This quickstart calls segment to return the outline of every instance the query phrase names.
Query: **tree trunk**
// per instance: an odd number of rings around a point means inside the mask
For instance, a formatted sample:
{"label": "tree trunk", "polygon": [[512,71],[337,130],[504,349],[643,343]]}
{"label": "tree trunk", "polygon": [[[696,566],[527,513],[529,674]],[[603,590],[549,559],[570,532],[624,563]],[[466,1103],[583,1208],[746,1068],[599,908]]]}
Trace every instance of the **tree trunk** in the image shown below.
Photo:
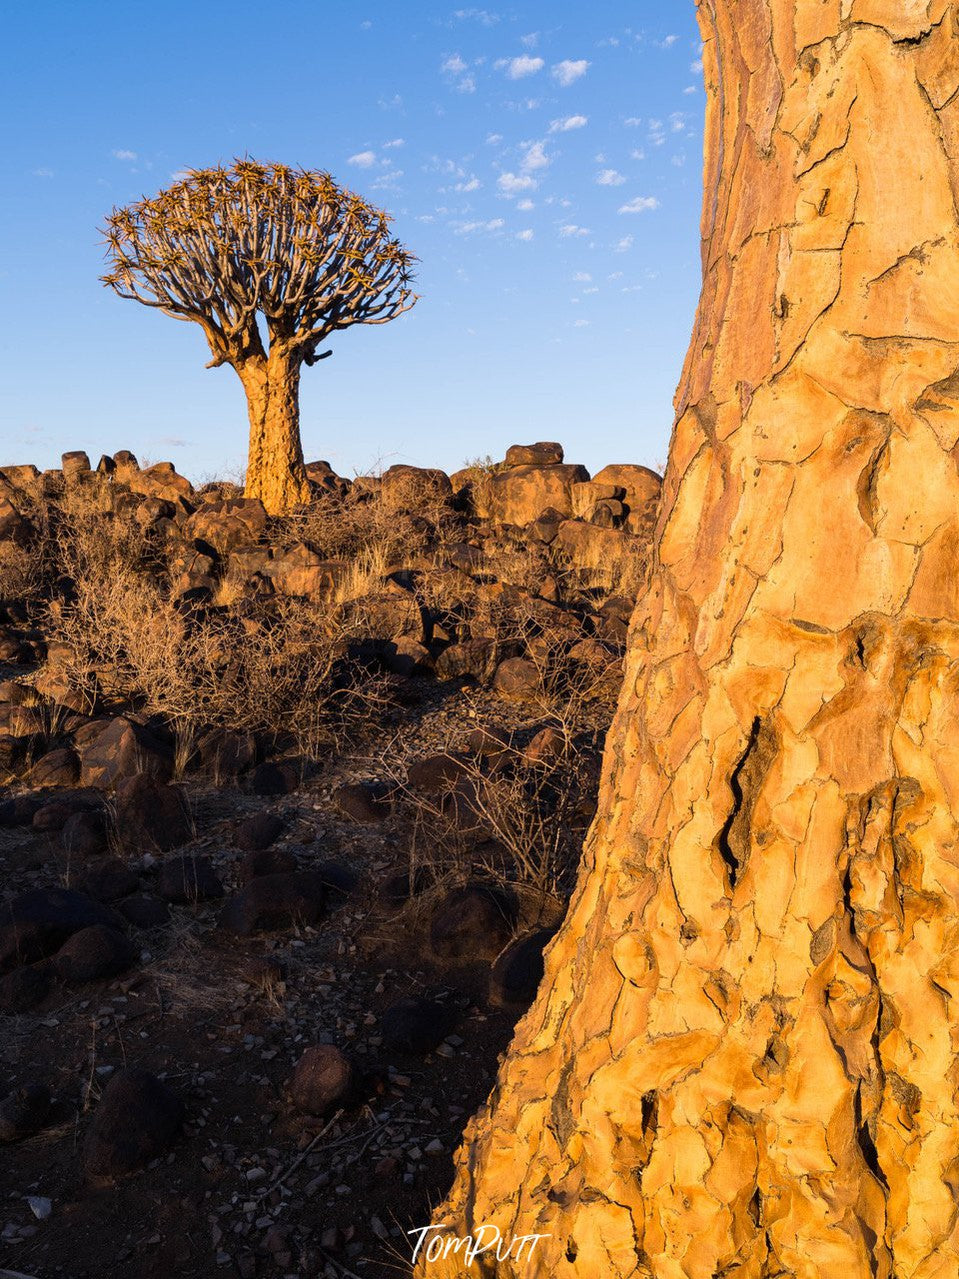
{"label": "tree trunk", "polygon": [[[925,0],[699,0],[707,92],[702,298],[680,388],[650,581],[632,624],[624,690],[608,743],[600,803],[566,924],[549,949],[541,995],[518,1030],[487,1107],[469,1124],[450,1197],[434,1218],[462,1236],[489,1222],[502,1232],[501,1254],[520,1236],[547,1235],[519,1259],[486,1252],[486,1275],[594,1279],[654,1276],[658,1279],[955,1279],[959,1269],[959,89],[959,5]],[[461,1252],[418,1265],[432,1279],[465,1272]]]}
{"label": "tree trunk", "polygon": [[300,439],[298,397],[301,361],[275,345],[266,357],[259,355],[252,357],[237,368],[247,396],[250,425],[249,453],[245,490],[246,497],[261,499],[268,514],[280,514],[296,504],[309,500],[309,488],[304,465]]}

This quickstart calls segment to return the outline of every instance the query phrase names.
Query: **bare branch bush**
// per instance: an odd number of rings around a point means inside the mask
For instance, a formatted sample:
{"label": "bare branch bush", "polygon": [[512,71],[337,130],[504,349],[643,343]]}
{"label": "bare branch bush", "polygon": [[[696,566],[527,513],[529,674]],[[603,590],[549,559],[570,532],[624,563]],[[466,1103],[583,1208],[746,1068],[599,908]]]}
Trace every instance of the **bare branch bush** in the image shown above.
{"label": "bare branch bush", "polygon": [[577,752],[573,725],[554,718],[550,723],[562,744],[551,759],[532,759],[514,739],[491,759],[457,758],[459,773],[437,793],[427,794],[407,786],[397,760],[390,770],[392,787],[410,823],[409,866],[411,881],[425,875],[437,891],[475,877],[513,888],[527,903],[526,917],[551,917],[568,897],[579,860],[589,798],[596,784],[584,757]]}
{"label": "bare branch bush", "polygon": [[210,726],[252,731],[280,740],[290,738],[302,754],[312,758],[342,734],[357,728],[382,703],[382,689],[349,662],[349,644],[355,637],[347,618],[328,606],[303,600],[276,598],[259,607],[239,601],[233,608],[188,608],[170,594],[161,558],[135,520],[87,507],[67,511],[59,526],[60,564],[70,580],[70,596],[51,611],[52,636],[56,644],[58,672],[91,705],[103,697],[121,700],[165,719],[184,748]]}
{"label": "bare branch bush", "polygon": [[570,602],[617,596],[635,600],[643,588],[649,569],[648,549],[631,549],[628,543],[619,555],[609,555],[599,542],[575,558],[560,550],[551,548],[554,567],[564,598]]}

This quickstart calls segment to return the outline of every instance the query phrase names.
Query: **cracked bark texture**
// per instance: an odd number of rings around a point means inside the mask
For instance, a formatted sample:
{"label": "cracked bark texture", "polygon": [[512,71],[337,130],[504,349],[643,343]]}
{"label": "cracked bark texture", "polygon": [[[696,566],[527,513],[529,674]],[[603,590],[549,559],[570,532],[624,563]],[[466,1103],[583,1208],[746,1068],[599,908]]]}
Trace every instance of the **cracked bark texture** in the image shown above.
{"label": "cracked bark texture", "polygon": [[273,343],[268,355],[254,355],[237,367],[246,394],[250,429],[248,460],[244,493],[247,498],[260,498],[268,514],[280,514],[309,499],[310,494],[300,440],[298,399],[301,359],[299,353],[287,351],[282,343]]}
{"label": "cracked bark texture", "polygon": [[[520,1024],[487,1106],[468,1126],[451,1194],[434,1216],[459,1236],[493,1222],[505,1237],[548,1234],[529,1257],[473,1264],[482,1275],[683,1279],[954,1279],[959,1271],[959,227],[959,4],[908,0],[699,0],[707,92],[702,298],[681,383],[650,582],[633,621],[625,684],[607,749],[601,799],[567,921],[550,948],[540,997]],[[453,1256],[419,1266],[422,1277],[466,1273]]]}

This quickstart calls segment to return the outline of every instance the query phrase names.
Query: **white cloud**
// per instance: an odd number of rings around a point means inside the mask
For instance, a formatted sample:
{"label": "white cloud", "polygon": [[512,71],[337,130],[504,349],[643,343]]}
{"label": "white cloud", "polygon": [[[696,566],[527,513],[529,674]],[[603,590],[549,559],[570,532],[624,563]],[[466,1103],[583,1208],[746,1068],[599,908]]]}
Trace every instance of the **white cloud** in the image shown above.
{"label": "white cloud", "polygon": [[537,186],[536,180],[529,175],[517,175],[510,172],[506,172],[500,175],[497,184],[501,191],[508,196],[524,191],[534,190]]}
{"label": "white cloud", "polygon": [[527,173],[548,167],[551,161],[544,151],[544,145],[543,141],[524,144],[525,149],[521,164],[522,171]]}
{"label": "white cloud", "polygon": [[641,148],[637,148],[630,151],[630,158],[636,161],[641,161],[645,159],[645,153]]}
{"label": "white cloud", "polygon": [[401,147],[405,145],[405,139],[401,138],[396,138],[382,144],[384,149],[392,149]]}
{"label": "white cloud", "polygon": [[647,211],[654,210],[660,207],[658,199],[654,197],[637,196],[619,208],[619,213],[641,213]]}
{"label": "white cloud", "polygon": [[497,69],[505,69],[509,78],[515,80],[523,78],[536,73],[544,67],[544,59],[537,57],[531,57],[527,55],[521,55],[510,59],[500,59],[494,64]]}
{"label": "white cloud", "polygon": [[648,135],[650,142],[655,146],[662,146],[665,141],[665,132],[663,122],[657,119],[649,120]]}
{"label": "white cloud", "polygon": [[383,189],[396,189],[404,175],[402,170],[397,169],[382,174],[372,183],[372,189],[376,190]]}
{"label": "white cloud", "polygon": [[360,23],[360,28],[363,30],[367,30],[371,29],[373,25],[372,21],[367,19]]}
{"label": "white cloud", "polygon": [[[631,235],[626,235],[619,240],[615,246],[615,252],[619,253],[628,251],[633,245],[635,238]],[[621,271],[608,277],[613,279],[622,274]]]}
{"label": "white cloud", "polygon": [[549,133],[566,132],[587,126],[588,118],[583,115],[574,115],[552,121],[549,127]]}
{"label": "white cloud", "polygon": [[691,95],[697,93],[698,89],[696,85],[690,85],[685,87],[683,91],[684,95]]}
{"label": "white cloud", "polygon": [[534,236],[533,230],[529,229],[524,229],[516,233],[516,238],[521,241],[528,242],[533,240]]}
{"label": "white cloud", "polygon": [[461,223],[455,227],[455,233],[461,235],[471,234],[477,231],[491,232],[502,229],[505,224],[504,220],[500,218],[496,218],[486,222],[480,221],[474,221]]}
{"label": "white cloud", "polygon": [[576,272],[573,277],[574,282],[585,283],[590,283],[592,280],[592,276],[586,272]]}
{"label": "white cloud", "polygon": [[671,164],[675,167],[683,167],[685,164],[685,155],[681,154],[671,156]]}
{"label": "white cloud", "polygon": [[516,206],[519,211],[531,211],[535,206],[533,201],[527,198],[521,199],[523,200],[518,201]]}
{"label": "white cloud", "polygon": [[694,74],[701,74],[703,71],[703,61],[701,57],[692,62],[689,69]]}
{"label": "white cloud", "polygon": [[607,168],[603,170],[597,175],[595,180],[598,185],[607,186],[618,186],[623,184],[627,180],[624,176],[614,169]]}
{"label": "white cloud", "polygon": [[628,117],[624,119],[624,125],[628,127],[639,127],[642,123],[642,117]]}
{"label": "white cloud", "polygon": [[591,322],[588,320],[580,318],[574,321],[574,327],[580,328],[589,327]]}
{"label": "white cloud", "polygon": [[672,34],[668,34],[663,40],[656,42],[659,48],[667,49],[677,42],[679,38],[678,35]]}
{"label": "white cloud", "polygon": [[447,57],[441,65],[441,70],[445,73],[453,75],[457,75],[467,70],[467,64],[457,53]]}
{"label": "white cloud", "polygon": [[565,238],[585,236],[590,234],[589,229],[573,224],[564,224],[559,227],[559,233],[561,237]]}
{"label": "white cloud", "polygon": [[33,176],[44,178],[51,178],[55,175],[52,169],[45,167],[40,167],[32,170]]}
{"label": "white cloud", "polygon": [[488,145],[495,145],[502,142],[503,138],[501,134],[497,133],[489,133],[485,140]]}
{"label": "white cloud", "polygon": [[566,59],[553,66],[552,71],[553,78],[563,87],[568,87],[585,74],[590,64],[588,60],[572,60]]}
{"label": "white cloud", "polygon": [[368,150],[355,154],[348,158],[348,163],[354,166],[362,168],[370,168],[376,161],[376,154],[371,150]]}
{"label": "white cloud", "polygon": [[682,112],[672,112],[669,118],[670,124],[670,128],[672,132],[682,132],[686,126],[686,114]]}
{"label": "white cloud", "polygon": [[473,20],[477,21],[486,26],[492,26],[496,24],[500,21],[499,15],[486,10],[473,8],[455,10],[453,16],[460,21]]}
{"label": "white cloud", "polygon": [[455,185],[454,190],[458,192],[469,193],[479,189],[482,185],[479,179],[475,176],[470,178],[467,182],[461,182]]}
{"label": "white cloud", "polygon": [[111,154],[114,158],[121,161],[136,161],[138,157],[136,152],[128,149],[114,149]]}
{"label": "white cloud", "polygon": [[473,93],[476,89],[476,83],[475,78],[471,75],[463,77],[456,85],[457,90],[462,93]]}
{"label": "white cloud", "polygon": [[538,32],[532,32],[520,37],[520,42],[527,48],[534,48],[538,42],[539,34]]}

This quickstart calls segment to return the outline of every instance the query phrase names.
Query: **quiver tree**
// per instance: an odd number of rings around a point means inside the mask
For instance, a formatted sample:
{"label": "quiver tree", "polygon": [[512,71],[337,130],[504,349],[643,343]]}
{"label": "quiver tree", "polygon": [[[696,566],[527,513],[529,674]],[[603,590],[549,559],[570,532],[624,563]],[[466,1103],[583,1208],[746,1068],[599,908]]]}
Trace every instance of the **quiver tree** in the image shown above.
{"label": "quiver tree", "polygon": [[[956,4],[930,0],[699,0],[707,96],[702,298],[681,382],[650,578],[632,625],[624,689],[608,742],[599,807],[566,923],[550,947],[539,998],[520,1025],[487,1106],[468,1126],[451,1195],[434,1217],[456,1236],[492,1223],[504,1239],[544,1233],[531,1257],[486,1253],[483,1274],[537,1279],[773,1279],[954,1279],[959,1272],[959,36]],[[462,1251],[418,1266],[431,1279],[463,1272]]]}
{"label": "quiver tree", "polygon": [[231,364],[241,379],[247,397],[250,427],[246,496],[260,498],[269,513],[277,513],[309,497],[299,434],[298,396],[300,369],[332,353],[318,349],[335,331],[357,324],[383,324],[412,307],[412,256],[389,232],[390,218],[357,195],[338,186],[328,173],[236,160],[232,167],[191,171],[167,190],[111,213],[105,232],[111,270],[101,279],[118,293],[202,326],[213,357],[207,367]]}

